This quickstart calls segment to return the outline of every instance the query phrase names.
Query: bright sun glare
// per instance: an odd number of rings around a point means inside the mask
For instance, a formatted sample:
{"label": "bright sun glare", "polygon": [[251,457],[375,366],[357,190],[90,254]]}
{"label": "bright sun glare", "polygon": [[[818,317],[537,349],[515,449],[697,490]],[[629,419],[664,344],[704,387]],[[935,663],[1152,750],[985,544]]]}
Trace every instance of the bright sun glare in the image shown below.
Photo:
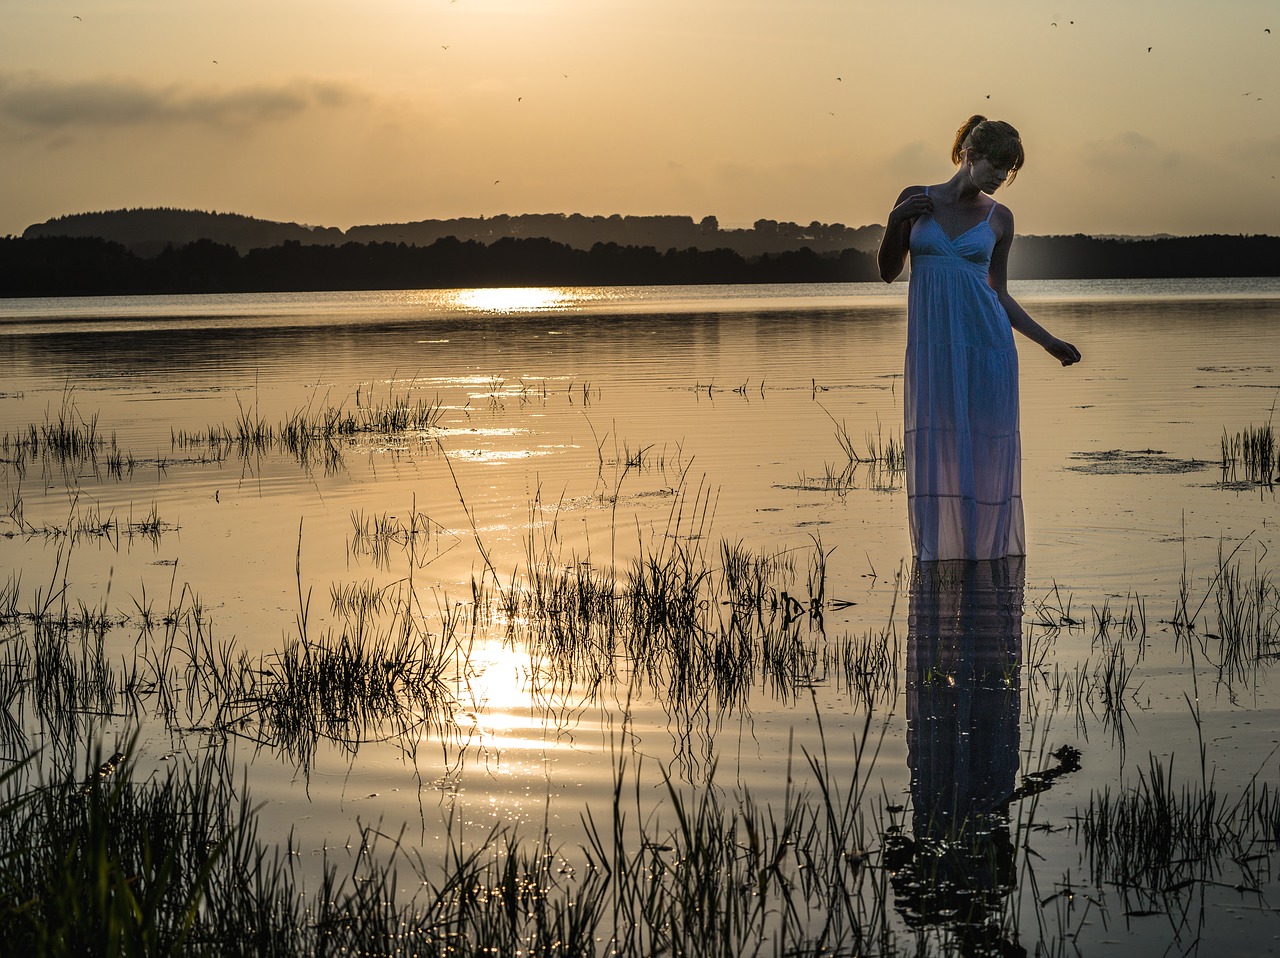
{"label": "bright sun glare", "polygon": [[479,311],[503,313],[546,310],[567,303],[571,298],[567,291],[559,288],[539,287],[521,288],[504,288],[478,289],[462,291],[457,296],[458,306]]}

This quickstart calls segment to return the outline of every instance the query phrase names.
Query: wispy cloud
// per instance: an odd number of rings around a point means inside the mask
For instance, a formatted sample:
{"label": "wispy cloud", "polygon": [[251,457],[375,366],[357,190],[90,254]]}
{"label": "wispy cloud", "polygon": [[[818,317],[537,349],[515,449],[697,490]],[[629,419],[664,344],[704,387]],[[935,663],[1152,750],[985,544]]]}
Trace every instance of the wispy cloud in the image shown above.
{"label": "wispy cloud", "polygon": [[1138,131],[1128,130],[1108,140],[1090,143],[1085,148],[1085,159],[1094,167],[1110,172],[1132,173],[1157,169],[1175,171],[1186,168],[1192,162],[1192,156],[1186,152],[1166,148]]}
{"label": "wispy cloud", "polygon": [[32,132],[70,132],[187,124],[222,128],[251,126],[282,121],[315,109],[340,107],[365,99],[366,95],[353,87],[331,82],[299,80],[273,85],[262,84],[230,89],[203,89],[180,85],[159,86],[128,79],[108,78],[96,81],[67,82],[32,73],[0,72],[0,122]]}

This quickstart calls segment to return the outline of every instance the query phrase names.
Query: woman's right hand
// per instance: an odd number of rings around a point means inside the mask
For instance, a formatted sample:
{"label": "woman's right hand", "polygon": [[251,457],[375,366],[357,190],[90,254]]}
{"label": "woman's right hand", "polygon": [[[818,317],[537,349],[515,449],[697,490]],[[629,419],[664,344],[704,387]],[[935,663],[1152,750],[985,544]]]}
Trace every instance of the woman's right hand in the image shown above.
{"label": "woman's right hand", "polygon": [[914,193],[902,200],[889,214],[889,227],[897,226],[914,221],[919,216],[933,212],[933,201],[927,194],[922,191]]}

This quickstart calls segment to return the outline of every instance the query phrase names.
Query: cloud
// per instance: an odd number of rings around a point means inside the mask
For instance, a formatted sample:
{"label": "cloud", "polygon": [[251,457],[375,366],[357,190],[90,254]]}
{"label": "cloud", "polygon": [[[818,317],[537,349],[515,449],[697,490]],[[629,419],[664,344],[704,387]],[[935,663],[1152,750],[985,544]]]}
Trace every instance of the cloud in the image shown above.
{"label": "cloud", "polygon": [[1130,129],[1106,141],[1099,141],[1086,145],[1084,152],[1087,162],[1097,168],[1110,172],[1133,173],[1137,171],[1149,171],[1157,168],[1169,171],[1185,170],[1190,164],[1191,156],[1181,151],[1168,149],[1142,134]]}
{"label": "cloud", "polygon": [[888,156],[882,169],[892,173],[904,183],[938,175],[939,170],[949,159],[946,150],[937,144],[928,144],[920,139],[906,144]]}
{"label": "cloud", "polygon": [[272,85],[263,84],[226,90],[193,88],[180,85],[156,86],[129,79],[112,78],[95,81],[62,81],[35,74],[0,73],[0,122],[32,132],[62,133],[76,131],[124,129],[182,124],[221,128],[249,126],[277,122],[317,109],[337,108],[365,99],[365,93],[338,83],[300,80]]}

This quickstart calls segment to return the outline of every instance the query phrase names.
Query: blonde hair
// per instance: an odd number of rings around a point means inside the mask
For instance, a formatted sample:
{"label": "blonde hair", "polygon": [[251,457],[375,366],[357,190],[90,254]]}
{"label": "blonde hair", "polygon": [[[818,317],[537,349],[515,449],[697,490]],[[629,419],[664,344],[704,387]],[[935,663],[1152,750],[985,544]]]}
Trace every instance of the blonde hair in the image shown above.
{"label": "blonde hair", "polygon": [[985,158],[998,167],[1008,165],[1009,171],[1006,182],[1013,182],[1017,172],[1024,164],[1025,156],[1021,140],[1017,130],[1006,121],[990,120],[980,115],[973,115],[958,129],[952,150],[952,161],[958,165],[963,161],[965,150]]}

